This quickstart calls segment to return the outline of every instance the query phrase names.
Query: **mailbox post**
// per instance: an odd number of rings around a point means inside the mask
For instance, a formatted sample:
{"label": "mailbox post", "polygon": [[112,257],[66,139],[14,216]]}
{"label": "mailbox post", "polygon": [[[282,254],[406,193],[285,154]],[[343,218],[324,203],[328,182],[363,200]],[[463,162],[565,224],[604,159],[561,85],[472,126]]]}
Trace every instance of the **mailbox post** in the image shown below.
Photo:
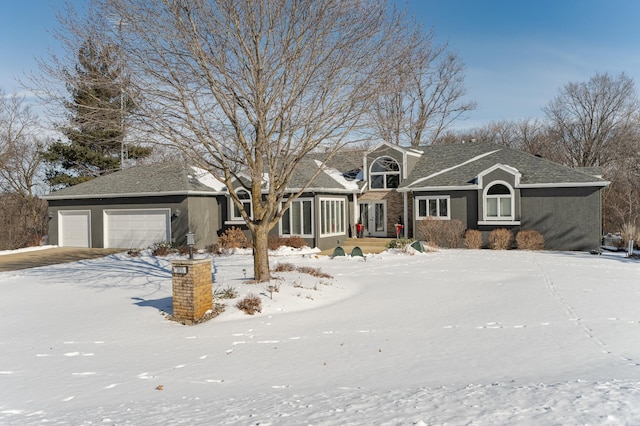
{"label": "mailbox post", "polygon": [[187,235],[187,244],[189,247],[189,259],[175,259],[171,260],[172,272],[173,306],[173,318],[177,321],[190,325],[196,323],[203,318],[208,311],[212,309],[213,305],[211,258],[199,259],[193,259],[193,246],[195,242],[195,234],[190,231]]}

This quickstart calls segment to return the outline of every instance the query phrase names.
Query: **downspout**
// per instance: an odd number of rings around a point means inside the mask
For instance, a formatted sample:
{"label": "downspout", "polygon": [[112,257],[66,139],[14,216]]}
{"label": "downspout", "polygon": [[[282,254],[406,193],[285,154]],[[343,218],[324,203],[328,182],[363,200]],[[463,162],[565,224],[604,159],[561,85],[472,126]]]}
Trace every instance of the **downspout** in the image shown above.
{"label": "downspout", "polygon": [[356,225],[358,222],[359,218],[358,197],[357,193],[353,192],[353,220],[352,231],[352,235],[357,235],[356,229]]}
{"label": "downspout", "polygon": [[403,220],[405,225],[403,230],[404,232],[404,239],[408,238],[408,192],[404,191],[403,194],[403,199],[404,209],[403,213],[404,217]]}

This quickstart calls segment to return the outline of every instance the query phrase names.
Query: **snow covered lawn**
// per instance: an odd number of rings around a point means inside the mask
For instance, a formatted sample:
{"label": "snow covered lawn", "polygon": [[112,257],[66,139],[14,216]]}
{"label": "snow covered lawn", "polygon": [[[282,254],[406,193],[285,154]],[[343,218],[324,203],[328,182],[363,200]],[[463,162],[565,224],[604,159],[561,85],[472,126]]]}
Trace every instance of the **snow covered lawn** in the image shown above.
{"label": "snow covered lawn", "polygon": [[322,269],[334,279],[321,279],[297,272],[282,274],[280,289],[271,299],[264,285],[245,285],[245,272],[252,274],[250,255],[214,257],[215,289],[233,287],[240,293],[261,295],[263,312],[255,316],[244,315],[230,303],[224,315],[192,328],[167,320],[161,311],[171,312],[171,281],[169,260],[147,256],[132,258],[123,254],[100,259],[0,274],[0,424],[171,424],[308,425],[415,424],[640,424],[640,262],[610,254],[601,256],[578,253],[444,250],[412,256],[390,253],[354,259],[306,255],[272,257],[272,263],[285,262]]}

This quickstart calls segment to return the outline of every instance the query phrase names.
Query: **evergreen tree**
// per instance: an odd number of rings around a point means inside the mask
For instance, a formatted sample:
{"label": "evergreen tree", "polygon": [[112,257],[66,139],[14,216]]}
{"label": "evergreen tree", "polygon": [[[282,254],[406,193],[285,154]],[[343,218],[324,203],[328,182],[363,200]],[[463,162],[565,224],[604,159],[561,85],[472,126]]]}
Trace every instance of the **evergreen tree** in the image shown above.
{"label": "evergreen tree", "polygon": [[[59,140],[53,143],[43,155],[48,164],[47,178],[52,188],[57,188],[71,186],[120,169],[126,129],[126,118],[133,110],[133,103],[126,95],[127,82],[121,64],[118,46],[110,44],[101,46],[89,38],[80,48],[78,54],[78,61],[73,72],[65,71],[65,82],[71,98],[64,103],[67,113],[67,121],[59,128],[68,141]],[[147,157],[152,149],[128,144],[126,148],[127,157],[133,159]]]}

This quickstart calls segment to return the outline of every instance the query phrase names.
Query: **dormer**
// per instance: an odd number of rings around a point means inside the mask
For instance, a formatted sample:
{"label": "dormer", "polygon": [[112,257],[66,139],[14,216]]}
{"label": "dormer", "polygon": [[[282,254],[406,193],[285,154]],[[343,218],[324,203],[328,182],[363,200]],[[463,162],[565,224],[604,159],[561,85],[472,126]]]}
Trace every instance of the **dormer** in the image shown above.
{"label": "dormer", "polygon": [[368,190],[393,190],[399,187],[401,183],[408,177],[409,173],[423,153],[414,149],[402,147],[383,142],[364,154],[363,167]]}

